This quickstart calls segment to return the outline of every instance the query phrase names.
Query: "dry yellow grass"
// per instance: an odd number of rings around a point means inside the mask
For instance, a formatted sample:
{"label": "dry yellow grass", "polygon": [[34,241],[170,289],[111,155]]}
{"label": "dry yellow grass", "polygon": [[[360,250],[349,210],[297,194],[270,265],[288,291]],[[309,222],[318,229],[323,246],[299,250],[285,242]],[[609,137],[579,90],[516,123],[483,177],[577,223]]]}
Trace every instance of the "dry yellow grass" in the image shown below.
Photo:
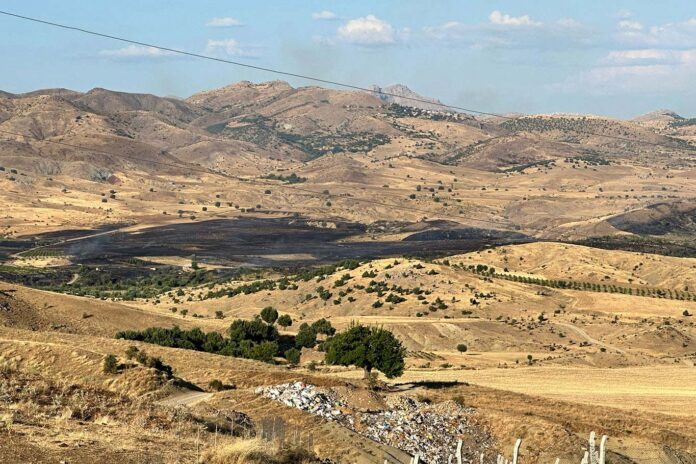
{"label": "dry yellow grass", "polygon": [[467,264],[478,262],[492,266],[501,271],[506,267],[511,274],[530,275],[552,279],[570,279],[579,281],[628,285],[640,285],[671,289],[696,288],[696,258],[681,258],[615,250],[601,250],[577,245],[543,242],[499,247],[489,252],[479,252],[456,256],[449,258],[455,262],[461,261]]}
{"label": "dry yellow grass", "polygon": [[201,457],[201,463],[216,464],[308,464],[317,462],[310,452],[301,448],[282,449],[277,443],[271,442],[257,438],[255,439],[239,439],[227,444],[206,451]]}
{"label": "dry yellow grass", "polygon": [[[609,369],[605,368],[552,366],[509,369],[489,369],[469,370],[447,369],[433,370],[421,369],[407,370],[398,382],[414,382],[431,381],[444,382],[459,381],[533,396],[589,405],[605,406],[627,410],[636,410],[682,416],[696,417],[696,391],[693,387],[696,383],[696,370],[692,366],[652,366]],[[345,371],[335,375],[359,379],[362,372]]]}

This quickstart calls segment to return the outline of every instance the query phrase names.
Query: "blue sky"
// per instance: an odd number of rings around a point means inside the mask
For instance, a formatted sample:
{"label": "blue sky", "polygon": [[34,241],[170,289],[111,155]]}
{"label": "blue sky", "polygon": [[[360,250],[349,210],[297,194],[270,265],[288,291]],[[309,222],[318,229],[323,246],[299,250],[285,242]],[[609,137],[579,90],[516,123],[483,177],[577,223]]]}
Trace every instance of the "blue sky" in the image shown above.
{"label": "blue sky", "polygon": [[[670,108],[690,117],[696,115],[696,3],[692,0],[435,0],[331,1],[305,0],[211,1],[120,0],[116,2],[73,0],[1,0],[0,9],[180,49],[361,85],[403,83],[424,95],[437,97],[444,102],[486,111],[507,112],[587,112],[627,117],[660,108]],[[279,78],[261,72],[169,54],[0,16],[0,52],[4,62],[0,75],[0,89],[17,93],[47,87],[65,87],[83,91],[94,87],[181,96],[243,80],[261,81]],[[301,80],[289,80],[294,85],[311,85]]]}

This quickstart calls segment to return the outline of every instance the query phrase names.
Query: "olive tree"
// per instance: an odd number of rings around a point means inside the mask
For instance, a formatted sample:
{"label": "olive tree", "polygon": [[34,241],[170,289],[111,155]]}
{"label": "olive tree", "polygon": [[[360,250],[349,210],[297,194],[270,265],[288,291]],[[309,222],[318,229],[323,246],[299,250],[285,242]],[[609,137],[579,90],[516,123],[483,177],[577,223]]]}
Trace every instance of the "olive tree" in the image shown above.
{"label": "olive tree", "polygon": [[262,319],[267,323],[271,325],[275,323],[278,318],[278,311],[274,308],[272,306],[268,306],[268,307],[263,308],[260,314]]}
{"label": "olive tree", "polygon": [[406,351],[401,342],[389,331],[383,328],[369,327],[357,324],[352,326],[347,330],[336,335],[326,342],[326,348],[325,359],[328,364],[360,367],[364,370],[365,378],[369,379],[373,368],[379,370],[388,378],[402,376],[405,364],[404,359]]}

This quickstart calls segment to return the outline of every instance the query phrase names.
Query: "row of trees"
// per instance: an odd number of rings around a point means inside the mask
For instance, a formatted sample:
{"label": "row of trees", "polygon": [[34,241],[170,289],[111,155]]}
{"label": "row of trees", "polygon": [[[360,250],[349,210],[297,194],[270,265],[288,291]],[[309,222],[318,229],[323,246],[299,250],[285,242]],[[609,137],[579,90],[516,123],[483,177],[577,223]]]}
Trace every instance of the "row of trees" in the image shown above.
{"label": "row of trees", "polygon": [[[198,328],[183,330],[177,326],[170,328],[154,327],[139,331],[121,331],[116,334],[116,338],[151,343],[163,346],[187,349],[243,358],[255,359],[266,362],[273,362],[276,357],[285,356],[288,351],[296,349],[294,337],[280,335],[275,323],[278,319],[277,311],[271,308],[266,308],[262,313],[252,320],[234,320],[228,329],[226,337],[218,332],[204,332]],[[291,352],[289,361],[299,360],[295,352]],[[292,320],[283,319],[283,324],[291,324]]]}
{"label": "row of trees", "polygon": [[505,268],[504,273],[497,272],[495,268],[480,264],[464,266],[464,265],[455,266],[469,271],[475,274],[504,279],[510,281],[543,286],[553,288],[610,293],[616,293],[637,296],[682,300],[691,300],[696,301],[696,295],[690,292],[670,289],[627,287],[618,285],[557,279],[549,279],[537,277],[525,276],[507,273]]}
{"label": "row of trees", "polygon": [[[363,369],[368,379],[373,369],[379,370],[388,378],[398,377],[403,373],[406,350],[398,339],[389,331],[380,327],[369,327],[353,323],[350,328],[338,334],[327,319],[320,319],[311,324],[303,323],[295,336],[280,334],[275,324],[289,326],[293,323],[282,316],[273,308],[267,307],[252,320],[236,320],[230,325],[226,337],[217,332],[204,332],[198,328],[183,330],[176,326],[172,328],[153,327],[140,331],[120,331],[115,338],[145,342],[170,347],[180,348],[258,360],[273,363],[277,357],[284,357],[289,364],[296,365],[300,362],[302,348],[316,348],[325,352],[325,363],[332,365],[355,366]],[[319,340],[319,335],[323,336],[323,340]]]}

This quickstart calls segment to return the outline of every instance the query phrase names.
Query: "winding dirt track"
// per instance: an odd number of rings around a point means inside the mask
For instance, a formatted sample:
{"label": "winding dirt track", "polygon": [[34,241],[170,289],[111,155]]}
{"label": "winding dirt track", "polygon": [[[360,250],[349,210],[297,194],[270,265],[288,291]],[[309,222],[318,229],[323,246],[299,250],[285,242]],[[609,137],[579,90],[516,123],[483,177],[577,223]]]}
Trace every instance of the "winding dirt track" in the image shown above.
{"label": "winding dirt track", "polygon": [[619,348],[596,339],[591,336],[584,330],[574,325],[569,323],[564,323],[558,322],[554,324],[556,325],[563,326],[573,331],[585,339],[586,341],[604,348],[615,351],[621,354],[626,354],[626,351]]}

